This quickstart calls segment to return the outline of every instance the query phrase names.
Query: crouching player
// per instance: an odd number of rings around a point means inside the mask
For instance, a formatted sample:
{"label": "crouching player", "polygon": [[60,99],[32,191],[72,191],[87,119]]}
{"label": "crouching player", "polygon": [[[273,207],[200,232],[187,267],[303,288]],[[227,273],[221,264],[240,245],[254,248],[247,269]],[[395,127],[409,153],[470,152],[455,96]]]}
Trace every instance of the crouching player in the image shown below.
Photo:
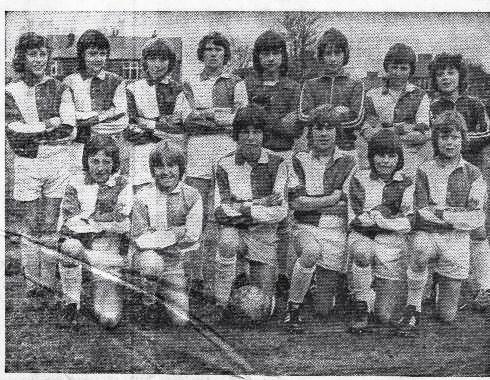
{"label": "crouching player", "polygon": [[215,295],[217,307],[224,310],[227,305],[235,275],[237,255],[245,255],[250,264],[250,280],[252,284],[258,286],[270,297],[274,297],[277,262],[276,252],[277,244],[277,224],[287,216],[287,203],[284,196],[287,184],[287,167],[283,158],[262,147],[267,118],[262,107],[254,105],[239,109],[233,124],[233,138],[238,144],[237,150],[219,159],[216,170],[215,211],[216,220],[221,226],[216,262],[215,285]]}
{"label": "crouching player", "polygon": [[[106,274],[118,276],[125,260],[119,253],[121,235],[129,231],[129,216],[132,206],[132,187],[128,180],[118,174],[120,164],[119,149],[113,139],[107,136],[97,135],[89,140],[84,148],[82,163],[85,172],[72,176],[68,185],[62,203],[62,223],[61,232],[67,237],[61,244],[61,252],[67,255],[86,262],[103,272],[94,274],[94,311],[100,322],[107,328],[114,328],[119,322],[122,312],[122,299],[120,289]],[[59,265],[62,288],[66,298],[65,315],[68,321],[76,325],[80,301],[82,276],[81,265],[77,265],[67,260]]]}
{"label": "crouching player", "polygon": [[418,169],[415,186],[414,205],[416,212],[415,233],[409,266],[407,271],[408,293],[407,304],[404,315],[399,323],[399,335],[407,335],[416,330],[420,322],[421,302],[428,274],[427,263],[429,259],[436,259],[435,270],[439,275],[437,301],[439,319],[445,322],[452,322],[456,316],[462,280],[468,277],[470,258],[470,232],[484,225],[485,219],[483,208],[487,198],[487,187],[480,170],[462,158],[461,153],[466,142],[466,124],[462,115],[455,111],[443,111],[433,122],[433,133],[434,159],[422,164]]}
{"label": "crouching player", "polygon": [[389,323],[397,299],[402,272],[401,264],[402,255],[406,255],[406,239],[404,234],[410,231],[411,225],[409,217],[412,213],[413,181],[401,171],[404,161],[402,145],[394,131],[387,129],[382,129],[373,135],[368,144],[368,158],[370,169],[359,171],[351,178],[349,192],[350,232],[348,240],[348,248],[353,260],[351,289],[355,299],[350,328],[351,332],[361,332],[368,327],[368,307],[371,303],[371,269],[373,273],[375,297],[374,310],[377,320],[381,323]]}
{"label": "crouching player", "polygon": [[[156,295],[162,296],[167,307],[168,314],[172,322],[176,325],[186,325],[189,321],[189,302],[183,264],[185,251],[194,251],[199,248],[199,241],[202,229],[203,209],[202,199],[197,189],[187,185],[181,181],[186,167],[185,155],[180,144],[168,140],[164,140],[156,144],[150,154],[149,161],[150,171],[154,179],[154,183],[141,189],[136,197],[132,215],[131,236],[136,245],[139,249],[133,257],[133,265],[147,280],[148,290]],[[149,304],[145,312],[147,319],[153,317],[159,310],[157,303]]]}
{"label": "crouching player", "polygon": [[299,152],[293,158],[293,167],[299,182],[298,186],[290,189],[290,206],[294,213],[295,225],[293,231],[295,249],[298,256],[293,271],[289,296],[288,310],[285,320],[288,329],[298,332],[302,330],[300,315],[300,308],[307,293],[315,268],[317,272],[316,278],[317,288],[314,298],[315,309],[321,315],[326,316],[333,308],[339,274],[345,273],[347,261],[345,246],[346,239],[347,191],[347,184],[355,166],[355,158],[350,155],[343,155],[336,148],[336,128],[339,122],[335,117],[334,111],[314,111],[310,119],[309,142],[310,148],[309,152]]}

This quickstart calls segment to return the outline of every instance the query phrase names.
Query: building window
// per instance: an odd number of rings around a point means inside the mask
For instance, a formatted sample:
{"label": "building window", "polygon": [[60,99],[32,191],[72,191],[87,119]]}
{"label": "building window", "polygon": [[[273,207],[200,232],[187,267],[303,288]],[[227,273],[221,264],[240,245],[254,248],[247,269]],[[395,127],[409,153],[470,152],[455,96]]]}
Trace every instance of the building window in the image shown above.
{"label": "building window", "polygon": [[127,61],[123,63],[123,77],[126,79],[139,79],[141,75],[141,71],[140,62],[138,61]]}

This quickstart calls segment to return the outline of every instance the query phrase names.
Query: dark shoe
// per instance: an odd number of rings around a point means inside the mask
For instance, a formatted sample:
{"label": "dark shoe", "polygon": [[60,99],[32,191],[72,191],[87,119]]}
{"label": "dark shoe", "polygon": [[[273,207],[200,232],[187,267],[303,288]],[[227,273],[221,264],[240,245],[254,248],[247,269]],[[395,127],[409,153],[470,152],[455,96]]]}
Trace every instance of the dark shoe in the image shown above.
{"label": "dark shoe", "polygon": [[284,323],[289,331],[293,333],[301,333],[304,331],[303,322],[300,315],[301,304],[296,303],[292,302],[288,302],[288,308],[287,313],[284,319]]}
{"label": "dark shoe", "polygon": [[438,298],[438,290],[440,278],[440,276],[438,273],[434,272],[432,277],[432,281],[430,295],[424,298],[423,303],[424,306],[433,306],[437,304]]}
{"label": "dark shoe", "polygon": [[315,271],[312,277],[309,288],[304,298],[305,298],[303,303],[312,305],[313,303],[314,295],[317,290],[316,275],[316,271]]}
{"label": "dark shoe", "polygon": [[289,278],[285,275],[284,274],[280,274],[276,282],[276,294],[278,298],[285,298],[285,300],[288,296],[289,291],[290,287],[290,282]]}
{"label": "dark shoe", "polygon": [[368,305],[366,301],[354,301],[352,307],[352,314],[349,328],[349,332],[356,334],[360,334],[367,331],[368,327],[369,317]]}
{"label": "dark shoe", "polygon": [[76,303],[70,303],[66,305],[65,305],[63,309],[63,317],[66,323],[65,327],[69,327],[77,329],[79,328],[79,311],[78,307]]}
{"label": "dark shoe", "polygon": [[398,323],[397,330],[397,335],[406,337],[414,335],[418,330],[418,326],[420,322],[420,312],[417,311],[415,305],[407,305],[403,316]]}

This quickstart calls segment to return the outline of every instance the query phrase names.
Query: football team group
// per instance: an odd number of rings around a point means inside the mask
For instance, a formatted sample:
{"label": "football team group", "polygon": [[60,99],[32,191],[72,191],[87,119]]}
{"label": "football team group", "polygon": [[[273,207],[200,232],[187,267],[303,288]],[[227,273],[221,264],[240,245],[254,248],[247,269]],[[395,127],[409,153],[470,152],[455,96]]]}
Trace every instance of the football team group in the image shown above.
{"label": "football team group", "polygon": [[[490,299],[490,249],[485,228],[490,157],[487,147],[488,117],[481,100],[467,94],[467,72],[462,55],[437,54],[429,66],[431,85],[429,94],[410,82],[416,67],[416,53],[404,43],[393,44],[384,57],[384,85],[365,91],[363,82],[352,78],[343,67],[349,62],[349,44],[345,35],[333,27],[322,34],[317,43],[317,60],[324,73],[301,84],[289,78],[287,45],[283,35],[271,30],[260,34],[253,45],[253,67],[244,79],[228,71],[231,56],[230,41],[218,31],[202,37],[196,55],[203,64],[202,72],[179,83],[171,75],[177,64],[173,45],[161,38],[150,38],[140,52],[145,78],[129,82],[105,69],[112,50],[108,38],[98,30],[88,30],[77,40],[77,70],[60,81],[48,75],[52,48],[48,39],[31,31],[18,37],[13,64],[19,78],[6,86],[6,136],[15,155],[13,196],[22,216],[19,241],[27,300],[51,297],[46,290],[60,285],[63,295],[63,314],[68,326],[76,326],[79,318],[83,265],[100,270],[92,279],[93,311],[102,325],[114,329],[122,318],[124,294],[113,279],[131,273],[146,293],[141,299],[147,317],[163,312],[174,325],[189,325],[189,292],[200,302],[212,302],[218,321],[233,317],[228,306],[233,289],[246,284],[258,287],[274,307],[275,296],[288,297],[286,310],[275,310],[287,330],[300,333],[304,328],[300,312],[309,291],[315,312],[327,318],[335,308],[350,304],[350,331],[361,332],[373,323],[394,326],[401,337],[415,333],[420,326],[422,301],[429,281],[433,281],[436,316],[444,324],[455,320],[463,280],[471,284],[474,305],[485,311]],[[212,225],[218,226],[217,248],[205,245]],[[402,314],[395,317],[395,306],[400,299],[407,300]],[[213,263],[208,262],[208,249],[217,250]],[[203,276],[203,268],[212,268],[212,275]],[[157,299],[164,299],[166,308],[157,305]]]}

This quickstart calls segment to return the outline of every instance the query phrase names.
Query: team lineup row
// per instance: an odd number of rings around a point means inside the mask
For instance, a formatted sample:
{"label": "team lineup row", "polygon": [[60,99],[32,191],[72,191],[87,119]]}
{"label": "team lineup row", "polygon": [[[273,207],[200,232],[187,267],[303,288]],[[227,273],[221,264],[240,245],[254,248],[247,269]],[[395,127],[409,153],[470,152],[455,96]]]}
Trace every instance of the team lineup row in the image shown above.
{"label": "team lineup row", "polygon": [[[78,70],[60,82],[46,75],[51,50],[47,39],[32,32],[21,35],[15,49],[14,66],[21,79],[6,86],[6,133],[14,154],[14,198],[22,205],[25,222],[21,247],[23,273],[48,287],[53,286],[58,265],[68,319],[75,322],[80,305],[81,267],[68,260],[59,262],[46,259],[39,247],[53,248],[117,275],[126,264],[139,272],[146,288],[165,296],[171,319],[177,324],[187,324],[189,306],[182,260],[190,254],[192,264],[191,289],[198,293],[204,291],[202,239],[212,210],[220,231],[215,267],[213,297],[219,312],[225,314],[237,270],[237,261],[246,260],[246,278],[273,300],[278,274],[290,282],[286,325],[294,331],[301,331],[300,309],[316,270],[315,309],[326,316],[343,295],[334,291],[347,272],[356,313],[351,323],[353,332],[367,328],[369,311],[382,323],[390,322],[401,281],[406,279],[408,287],[407,307],[398,327],[401,335],[417,329],[430,258],[437,258],[439,314],[444,322],[455,319],[461,283],[471,271],[476,282],[477,303],[488,303],[490,284],[490,249],[485,231],[487,183],[478,167],[485,168],[488,119],[482,101],[466,94],[465,70],[461,55],[439,54],[431,64],[433,98],[408,81],[415,71],[416,55],[408,45],[394,44],[383,61],[387,76],[384,86],[364,92],[363,83],[350,78],[343,70],[349,59],[349,42],[339,30],[328,29],[318,41],[317,55],[326,72],[321,77],[306,80],[302,86],[287,77],[287,55],[285,38],[271,30],[260,35],[254,44],[253,74],[243,80],[225,70],[231,54],[229,41],[218,32],[203,36],[196,53],[205,66],[200,74],[177,84],[169,76],[176,63],[172,47],[162,38],[151,38],[141,51],[146,78],[129,83],[103,68],[111,51],[107,37],[95,30],[86,31],[77,42]],[[102,278],[95,280],[94,309],[103,324],[115,328],[121,316],[122,301],[116,286]],[[129,261],[120,255],[122,236],[129,237]],[[27,296],[42,296],[43,290],[27,282]],[[291,247],[298,257],[292,269],[287,267],[287,254]],[[148,302],[148,311],[155,308],[154,302]]]}

